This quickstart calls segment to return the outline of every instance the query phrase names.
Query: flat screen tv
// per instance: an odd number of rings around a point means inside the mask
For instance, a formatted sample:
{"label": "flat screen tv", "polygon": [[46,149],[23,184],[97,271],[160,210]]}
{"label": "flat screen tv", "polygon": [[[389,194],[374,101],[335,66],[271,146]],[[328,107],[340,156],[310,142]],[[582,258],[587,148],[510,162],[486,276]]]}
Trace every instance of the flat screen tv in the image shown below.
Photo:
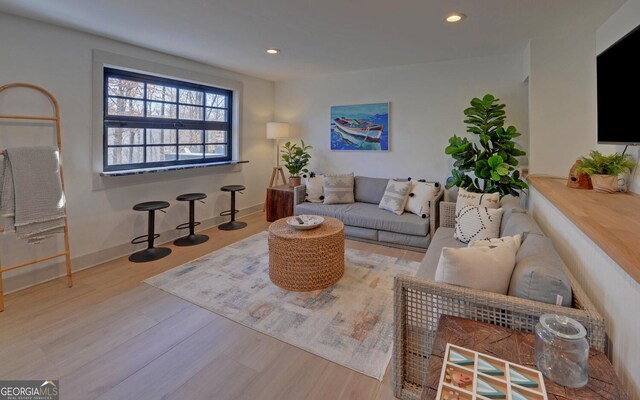
{"label": "flat screen tv", "polygon": [[640,25],[631,32],[600,54],[597,58],[597,89],[598,143],[607,144],[640,144],[640,107],[635,100],[640,92]]}

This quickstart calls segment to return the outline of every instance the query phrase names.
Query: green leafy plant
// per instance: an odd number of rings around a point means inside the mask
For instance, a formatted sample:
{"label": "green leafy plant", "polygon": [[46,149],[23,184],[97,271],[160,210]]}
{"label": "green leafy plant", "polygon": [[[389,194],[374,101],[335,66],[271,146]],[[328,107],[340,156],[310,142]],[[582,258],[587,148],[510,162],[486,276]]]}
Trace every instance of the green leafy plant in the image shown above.
{"label": "green leafy plant", "polygon": [[308,151],[313,146],[307,145],[301,139],[301,145],[298,145],[289,141],[284,144],[283,149],[282,159],[285,163],[285,167],[289,172],[292,177],[299,177],[300,172],[305,173],[309,172],[306,167],[309,163],[311,157]]}
{"label": "green leafy plant", "polygon": [[505,104],[500,104],[498,99],[489,93],[481,99],[473,98],[470,103],[471,107],[464,110],[468,132],[473,134],[472,140],[455,135],[449,139],[449,144],[444,151],[454,159],[452,174],[447,180],[446,187],[450,188],[456,186],[472,192],[499,193],[501,197],[508,194],[517,196],[519,191],[528,188],[528,184],[521,179],[519,171],[515,168],[519,163],[517,157],[526,155],[525,151],[518,149],[513,139],[521,135],[514,126],[504,127],[506,117]]}
{"label": "green leafy plant", "polygon": [[616,176],[622,173],[629,172],[637,165],[630,155],[626,155],[615,153],[607,156],[602,154],[596,150],[590,152],[589,156],[581,157],[582,164],[577,168],[577,172],[582,172],[590,176],[598,174],[601,175],[609,175]]}

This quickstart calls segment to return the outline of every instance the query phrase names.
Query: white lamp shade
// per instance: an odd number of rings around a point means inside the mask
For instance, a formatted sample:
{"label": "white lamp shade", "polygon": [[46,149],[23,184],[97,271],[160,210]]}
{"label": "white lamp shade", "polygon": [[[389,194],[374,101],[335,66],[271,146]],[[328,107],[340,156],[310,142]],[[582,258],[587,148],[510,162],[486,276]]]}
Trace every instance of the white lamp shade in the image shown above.
{"label": "white lamp shade", "polygon": [[290,128],[288,123],[280,122],[267,122],[267,139],[277,139],[288,138],[290,135]]}

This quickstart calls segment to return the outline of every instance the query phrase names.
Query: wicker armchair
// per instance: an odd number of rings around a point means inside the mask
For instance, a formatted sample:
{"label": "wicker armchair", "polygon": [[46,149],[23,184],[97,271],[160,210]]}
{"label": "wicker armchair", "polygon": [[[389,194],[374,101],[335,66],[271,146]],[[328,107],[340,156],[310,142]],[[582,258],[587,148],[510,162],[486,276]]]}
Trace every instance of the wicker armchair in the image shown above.
{"label": "wicker armchair", "polygon": [[[443,315],[451,315],[494,324],[532,333],[540,315],[547,313],[563,314],[579,321],[586,327],[591,347],[606,353],[606,338],[604,321],[570,272],[564,268],[571,282],[573,294],[573,308],[564,307],[473,289],[465,288],[414,277],[402,276],[395,277],[394,290],[394,342],[393,361],[394,393],[396,397],[403,399],[419,399],[422,392],[423,380],[426,372],[439,317]],[[446,227],[455,227],[455,203],[440,202],[440,225]]]}

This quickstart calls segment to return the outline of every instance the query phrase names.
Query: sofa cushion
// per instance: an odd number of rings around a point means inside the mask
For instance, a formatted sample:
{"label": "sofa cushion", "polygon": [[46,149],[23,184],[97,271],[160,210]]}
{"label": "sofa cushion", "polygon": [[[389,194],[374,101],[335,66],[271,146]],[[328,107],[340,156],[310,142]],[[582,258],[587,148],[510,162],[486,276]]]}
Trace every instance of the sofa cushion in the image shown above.
{"label": "sofa cushion", "polygon": [[339,175],[324,175],[323,188],[324,198],[323,200],[324,204],[346,204],[354,202],[354,177],[352,173],[351,174]]}
{"label": "sofa cushion", "polygon": [[322,203],[324,198],[323,193],[323,189],[324,181],[323,176],[316,176],[312,177],[304,177],[304,183],[306,187],[306,195],[305,200],[314,203]]}
{"label": "sofa cushion", "polygon": [[403,214],[405,210],[405,206],[412,186],[411,182],[400,182],[392,180],[389,180],[383,197],[379,204],[379,208],[392,212],[397,215]]}
{"label": "sofa cushion", "polygon": [[430,218],[430,202],[435,199],[439,191],[438,185],[434,183],[422,182],[414,180],[411,180],[412,187],[405,208],[405,210],[424,218]]}
{"label": "sofa cushion", "polygon": [[443,248],[434,279],[439,282],[501,294],[507,294],[516,259],[517,249],[514,240],[500,245],[459,248]]}
{"label": "sofa cushion", "polygon": [[322,203],[317,203],[303,202],[305,203],[298,204],[294,206],[294,215],[311,214],[318,215],[327,216],[340,219],[340,214],[346,209],[353,204],[332,204],[330,205]]}
{"label": "sofa cushion", "polygon": [[378,241],[378,230],[358,227],[348,225],[344,225],[344,234],[349,237],[369,240],[374,241]]}
{"label": "sofa cushion", "polygon": [[383,231],[378,231],[378,240],[381,242],[389,243],[403,246],[407,246],[417,248],[427,249],[430,241],[430,237],[428,236],[407,235],[402,233]]}
{"label": "sofa cushion", "polygon": [[500,229],[502,233],[505,228],[507,222],[512,213],[526,213],[526,210],[522,208],[521,203],[521,198],[509,195],[505,195],[500,201],[500,207],[504,210]]}
{"label": "sofa cushion", "polygon": [[355,176],[355,201],[374,204],[379,204],[385,192],[389,179],[367,177],[361,176]]}
{"label": "sofa cushion", "polygon": [[454,238],[454,228],[439,227],[432,238],[427,251],[420,266],[417,271],[416,276],[432,280],[435,280],[435,273],[443,247],[455,248],[459,248],[467,246],[463,243],[458,241]]}
{"label": "sofa cushion", "polygon": [[569,279],[563,268],[563,263],[550,241],[547,237],[535,234],[528,234],[524,240],[516,257],[516,265],[512,275],[509,290],[509,295],[551,304],[555,304],[561,298],[560,304],[569,307],[572,303],[572,293]]}
{"label": "sofa cushion", "polygon": [[506,213],[507,212],[513,209],[523,209],[521,203],[521,198],[516,196],[506,195],[501,199],[500,198],[499,207],[504,209]]}
{"label": "sofa cushion", "polygon": [[500,237],[500,231],[501,221],[503,209],[493,209],[482,206],[469,205],[462,208],[456,214],[455,232],[454,237],[462,242],[467,243],[474,240],[486,240]]}
{"label": "sofa cushion", "polygon": [[469,192],[462,188],[460,188],[458,192],[456,203],[456,216],[462,208],[466,206],[471,205],[483,206],[488,208],[495,209],[499,208],[499,193],[479,193]]}
{"label": "sofa cushion", "polygon": [[397,215],[381,209],[375,204],[358,202],[349,204],[330,205],[313,203],[302,203],[295,206],[294,211],[295,215],[304,214],[313,214],[329,216],[339,219],[346,225],[354,226],[400,233],[411,235],[426,236],[429,232],[429,219],[423,219],[413,214],[405,213],[401,215]]}
{"label": "sofa cushion", "polygon": [[502,231],[500,236],[513,236],[517,234],[521,234],[524,240],[526,234],[531,233],[539,235],[544,235],[544,234],[538,225],[528,213],[525,210],[513,208],[501,226]]}

